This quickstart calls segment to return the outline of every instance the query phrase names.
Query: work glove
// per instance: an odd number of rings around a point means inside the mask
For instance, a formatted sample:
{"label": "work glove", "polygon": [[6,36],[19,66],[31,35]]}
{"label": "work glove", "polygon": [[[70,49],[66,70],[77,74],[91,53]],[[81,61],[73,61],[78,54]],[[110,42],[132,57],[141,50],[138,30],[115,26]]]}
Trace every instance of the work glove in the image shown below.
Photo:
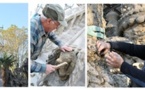
{"label": "work glove", "polygon": [[106,38],[105,34],[105,30],[103,28],[93,25],[92,26],[88,26],[87,29],[87,34],[94,37],[104,39]]}

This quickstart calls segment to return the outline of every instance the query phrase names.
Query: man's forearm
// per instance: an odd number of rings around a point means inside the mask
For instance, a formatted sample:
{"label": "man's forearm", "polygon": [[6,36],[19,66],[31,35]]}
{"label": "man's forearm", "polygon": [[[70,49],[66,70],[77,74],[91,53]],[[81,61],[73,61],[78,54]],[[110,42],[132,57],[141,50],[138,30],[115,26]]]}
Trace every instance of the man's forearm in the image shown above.
{"label": "man's forearm", "polygon": [[130,75],[133,77],[142,81],[145,82],[145,71],[141,70],[140,70],[136,68],[131,65],[127,64],[129,63],[123,62],[120,69],[122,73]]}
{"label": "man's forearm", "polygon": [[145,59],[145,45],[136,45],[123,42],[109,42],[111,46],[112,51],[113,49],[124,53],[128,54],[132,56],[136,56],[142,59]]}
{"label": "man's forearm", "polygon": [[56,33],[51,32],[50,34],[49,32],[48,38],[58,46],[61,47],[62,45],[62,43],[55,34]]}

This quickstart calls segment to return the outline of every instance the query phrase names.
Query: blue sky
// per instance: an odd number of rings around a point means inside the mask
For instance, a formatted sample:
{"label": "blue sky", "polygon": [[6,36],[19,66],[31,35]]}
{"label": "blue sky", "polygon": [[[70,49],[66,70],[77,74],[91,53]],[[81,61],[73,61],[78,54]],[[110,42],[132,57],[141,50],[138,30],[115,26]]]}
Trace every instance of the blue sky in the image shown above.
{"label": "blue sky", "polygon": [[24,27],[28,28],[28,4],[26,3],[0,3],[0,27],[3,26],[4,28],[5,29],[6,29],[12,25],[10,24],[13,24],[19,27],[20,28],[24,26]]}

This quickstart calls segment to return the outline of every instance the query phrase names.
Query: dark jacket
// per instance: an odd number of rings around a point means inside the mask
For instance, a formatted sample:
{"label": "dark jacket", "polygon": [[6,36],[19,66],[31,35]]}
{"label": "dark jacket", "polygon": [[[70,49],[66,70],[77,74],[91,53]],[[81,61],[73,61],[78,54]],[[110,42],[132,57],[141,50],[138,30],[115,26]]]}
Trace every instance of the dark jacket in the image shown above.
{"label": "dark jacket", "polygon": [[[119,51],[130,55],[133,56],[139,57],[141,59],[145,60],[145,45],[137,45],[121,42],[109,42],[111,46],[111,50],[114,50],[112,49]],[[122,64],[120,69],[122,73],[130,75],[133,77],[138,79],[144,82],[145,82],[145,71],[141,70],[138,69],[129,64],[124,61]]]}

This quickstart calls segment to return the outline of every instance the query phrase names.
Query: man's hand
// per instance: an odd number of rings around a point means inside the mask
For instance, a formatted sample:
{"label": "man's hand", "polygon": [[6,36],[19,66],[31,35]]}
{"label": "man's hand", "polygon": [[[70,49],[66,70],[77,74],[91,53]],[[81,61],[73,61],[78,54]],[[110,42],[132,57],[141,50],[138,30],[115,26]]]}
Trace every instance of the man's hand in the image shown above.
{"label": "man's hand", "polygon": [[63,52],[68,51],[72,51],[73,50],[72,47],[64,46],[60,47],[60,48]]}
{"label": "man's hand", "polygon": [[111,52],[105,55],[105,56],[107,64],[112,67],[116,68],[120,68],[123,62],[123,58],[118,54],[115,52]]}
{"label": "man's hand", "polygon": [[46,67],[46,71],[45,72],[47,75],[55,71],[56,70],[56,66],[55,65],[47,64]]}
{"label": "man's hand", "polygon": [[[110,44],[102,41],[97,41],[96,46],[98,50],[98,54],[102,54],[101,53],[105,54],[109,52],[110,50],[110,46],[111,48]],[[103,51],[103,52],[102,53],[102,51]]]}

